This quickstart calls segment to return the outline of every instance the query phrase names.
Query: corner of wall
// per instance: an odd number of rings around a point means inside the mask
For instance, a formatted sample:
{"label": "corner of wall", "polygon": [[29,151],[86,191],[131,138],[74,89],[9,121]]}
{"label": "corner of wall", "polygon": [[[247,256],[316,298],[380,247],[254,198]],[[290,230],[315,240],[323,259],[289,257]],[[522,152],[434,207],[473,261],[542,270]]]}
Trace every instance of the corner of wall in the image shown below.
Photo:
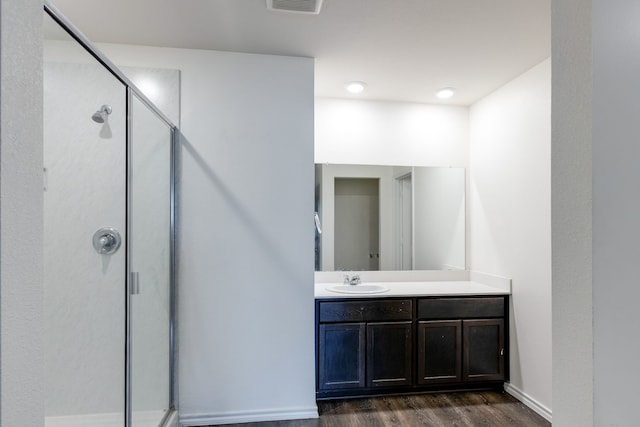
{"label": "corner of wall", "polygon": [[587,427],[594,424],[592,275],[592,115],[591,1],[571,0],[551,3],[552,19],[552,162],[552,281],[553,399],[554,421],[559,425],[579,425]]}
{"label": "corner of wall", "polygon": [[538,406],[550,407],[552,398],[551,291],[551,122],[551,69],[549,60],[545,60],[476,103],[470,108],[470,165],[469,170],[470,228],[469,239],[472,279],[478,271],[511,278],[510,354],[511,386]]}
{"label": "corner of wall", "polygon": [[0,238],[0,425],[7,426],[29,425],[37,426],[44,424],[43,361],[43,330],[42,313],[43,279],[42,233],[43,223],[42,162],[42,102],[43,92],[42,69],[42,2],[1,2],[0,9],[0,81],[1,85],[0,138]]}

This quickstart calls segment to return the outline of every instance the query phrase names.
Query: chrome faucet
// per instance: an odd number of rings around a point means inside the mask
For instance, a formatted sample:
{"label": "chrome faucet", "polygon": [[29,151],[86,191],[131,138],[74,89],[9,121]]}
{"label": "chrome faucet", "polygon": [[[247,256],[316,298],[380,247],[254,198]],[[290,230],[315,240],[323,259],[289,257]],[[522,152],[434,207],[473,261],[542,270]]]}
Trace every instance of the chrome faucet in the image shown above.
{"label": "chrome faucet", "polygon": [[359,275],[354,275],[350,277],[348,274],[344,274],[343,279],[343,284],[346,285],[350,285],[354,286],[361,283],[361,280]]}

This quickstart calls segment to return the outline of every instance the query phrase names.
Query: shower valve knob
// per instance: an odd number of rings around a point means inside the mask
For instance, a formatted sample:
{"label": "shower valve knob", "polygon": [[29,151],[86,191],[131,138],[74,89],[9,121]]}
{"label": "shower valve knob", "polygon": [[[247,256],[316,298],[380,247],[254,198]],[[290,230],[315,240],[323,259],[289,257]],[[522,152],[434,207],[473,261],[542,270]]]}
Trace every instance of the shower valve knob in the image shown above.
{"label": "shower valve knob", "polygon": [[97,253],[103,255],[110,255],[116,252],[119,248],[121,244],[121,237],[119,233],[115,228],[107,227],[103,227],[95,232],[93,236],[93,246]]}
{"label": "shower valve knob", "polygon": [[103,235],[105,236],[100,237],[99,242],[100,244],[103,248],[112,245],[114,241],[114,239],[112,236],[108,235]]}

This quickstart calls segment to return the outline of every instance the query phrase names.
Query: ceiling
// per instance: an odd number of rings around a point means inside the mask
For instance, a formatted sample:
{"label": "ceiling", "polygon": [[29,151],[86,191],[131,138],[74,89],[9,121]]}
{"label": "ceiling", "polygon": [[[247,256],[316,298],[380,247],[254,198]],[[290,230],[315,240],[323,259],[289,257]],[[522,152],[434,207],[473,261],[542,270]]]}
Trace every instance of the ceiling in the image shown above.
{"label": "ceiling", "polygon": [[[264,0],[59,0],[52,0],[57,8],[94,42],[103,42],[311,57],[316,59],[315,89],[317,96],[463,105],[471,104],[550,56],[550,0],[324,0],[320,15],[289,14],[267,11]],[[344,84],[352,79],[367,82],[367,89],[359,95],[351,95],[344,90]],[[455,87],[457,91],[454,97],[445,101],[438,100],[433,93],[442,87]]]}

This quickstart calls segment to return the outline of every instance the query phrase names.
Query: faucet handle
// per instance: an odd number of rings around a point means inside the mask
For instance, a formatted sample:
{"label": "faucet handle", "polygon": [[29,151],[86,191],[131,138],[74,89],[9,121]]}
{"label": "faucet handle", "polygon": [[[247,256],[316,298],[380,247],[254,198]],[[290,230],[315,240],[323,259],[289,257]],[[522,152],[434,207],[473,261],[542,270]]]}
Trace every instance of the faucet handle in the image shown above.
{"label": "faucet handle", "polygon": [[343,280],[343,284],[350,284],[350,279],[348,274],[344,274]]}

